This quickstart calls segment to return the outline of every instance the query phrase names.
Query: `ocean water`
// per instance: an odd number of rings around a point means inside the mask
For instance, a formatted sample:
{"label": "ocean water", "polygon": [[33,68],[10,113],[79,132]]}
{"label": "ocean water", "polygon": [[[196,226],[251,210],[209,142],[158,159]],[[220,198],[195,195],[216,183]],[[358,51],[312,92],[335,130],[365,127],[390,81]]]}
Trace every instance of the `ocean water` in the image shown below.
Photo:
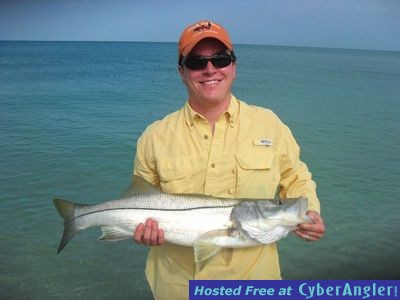
{"label": "ocean water", "polygon": [[[97,241],[99,229],[89,229],[76,236],[58,257],[56,252],[62,231],[62,221],[52,204],[52,198],[60,197],[78,202],[92,203],[118,197],[130,182],[137,138],[148,124],[181,107],[186,99],[186,91],[177,73],[176,60],[176,44],[162,43],[56,42],[0,42],[0,276],[0,299],[152,299],[143,272],[147,249],[130,241],[111,243]],[[302,149],[302,157],[311,170],[317,184],[327,231],[325,237],[317,243],[307,243],[291,235],[279,242],[282,272],[284,279],[400,279],[400,216],[400,52],[238,45],[235,50],[238,57],[238,74],[233,93],[242,100],[273,109],[291,129]]]}

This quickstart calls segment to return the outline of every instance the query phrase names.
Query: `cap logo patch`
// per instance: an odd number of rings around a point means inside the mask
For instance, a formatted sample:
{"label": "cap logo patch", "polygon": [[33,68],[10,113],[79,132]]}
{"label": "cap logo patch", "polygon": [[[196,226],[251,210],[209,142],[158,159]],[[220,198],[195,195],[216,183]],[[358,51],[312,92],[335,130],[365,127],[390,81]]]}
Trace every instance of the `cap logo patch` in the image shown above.
{"label": "cap logo patch", "polygon": [[203,31],[210,30],[212,24],[210,23],[212,22],[207,22],[209,23],[203,23],[197,24],[197,26],[192,30],[196,32],[200,31]]}

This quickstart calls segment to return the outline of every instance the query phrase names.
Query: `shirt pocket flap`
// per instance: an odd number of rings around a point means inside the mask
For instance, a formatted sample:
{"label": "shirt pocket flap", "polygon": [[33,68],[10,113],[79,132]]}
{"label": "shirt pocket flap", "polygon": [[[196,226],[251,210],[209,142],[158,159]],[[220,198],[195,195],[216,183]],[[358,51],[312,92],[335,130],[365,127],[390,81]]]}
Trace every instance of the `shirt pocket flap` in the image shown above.
{"label": "shirt pocket flap", "polygon": [[157,170],[161,181],[171,181],[178,180],[184,178],[190,174],[192,168],[190,159],[186,158],[173,158],[169,159],[161,159],[157,161]]}
{"label": "shirt pocket flap", "polygon": [[239,165],[242,169],[247,170],[258,170],[269,169],[272,167],[273,161],[273,153],[264,153],[260,154],[250,153],[244,153],[240,154],[236,154],[236,157]]}

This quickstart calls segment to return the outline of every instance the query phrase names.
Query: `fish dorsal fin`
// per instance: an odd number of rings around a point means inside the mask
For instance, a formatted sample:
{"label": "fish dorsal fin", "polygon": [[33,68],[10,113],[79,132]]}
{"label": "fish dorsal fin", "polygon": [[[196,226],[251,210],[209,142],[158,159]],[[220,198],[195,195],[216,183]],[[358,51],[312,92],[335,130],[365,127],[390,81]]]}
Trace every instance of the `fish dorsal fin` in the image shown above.
{"label": "fish dorsal fin", "polygon": [[133,180],[131,185],[127,188],[123,194],[125,197],[139,194],[150,193],[161,193],[161,191],[152,185],[147,181],[141,177],[136,175],[133,175]]}
{"label": "fish dorsal fin", "polygon": [[[211,197],[211,196],[199,193],[184,193],[185,198],[186,197],[197,198],[206,199],[204,200],[211,199],[223,199],[221,198],[215,197]],[[183,195],[178,193],[179,194],[174,194],[177,195]]]}

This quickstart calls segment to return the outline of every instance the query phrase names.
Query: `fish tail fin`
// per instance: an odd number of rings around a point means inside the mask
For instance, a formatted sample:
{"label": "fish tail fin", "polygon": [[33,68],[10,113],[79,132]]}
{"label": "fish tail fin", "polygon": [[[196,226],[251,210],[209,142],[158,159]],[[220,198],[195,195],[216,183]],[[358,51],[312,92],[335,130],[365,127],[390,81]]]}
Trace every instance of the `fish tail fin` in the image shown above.
{"label": "fish tail fin", "polygon": [[74,220],[75,218],[75,212],[78,207],[82,205],[61,199],[54,199],[53,202],[58,212],[64,219],[64,229],[62,238],[58,248],[57,253],[58,255],[62,251],[67,244],[80,230]]}

